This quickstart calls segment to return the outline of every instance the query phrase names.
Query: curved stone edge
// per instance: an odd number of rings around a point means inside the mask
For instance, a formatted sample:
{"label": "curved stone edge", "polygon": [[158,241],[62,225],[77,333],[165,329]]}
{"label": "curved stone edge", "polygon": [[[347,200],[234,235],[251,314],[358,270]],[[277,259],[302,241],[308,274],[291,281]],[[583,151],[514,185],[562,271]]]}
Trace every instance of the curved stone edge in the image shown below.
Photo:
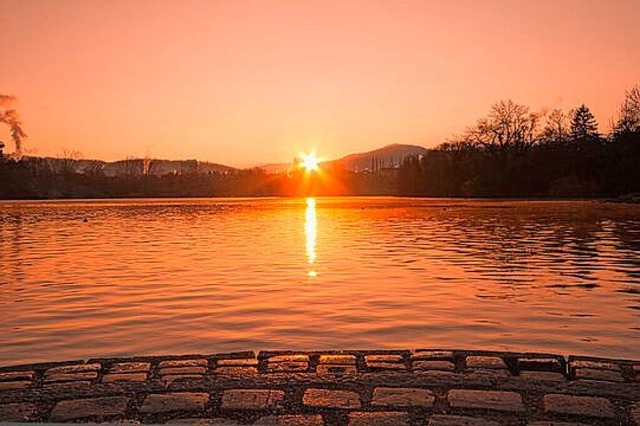
{"label": "curved stone edge", "polygon": [[552,354],[438,349],[411,350],[275,351],[222,353],[205,355],[147,356],[94,359],[0,367],[0,421],[97,421],[168,422],[193,417],[207,424],[343,424],[418,424],[441,425],[460,424],[481,425],[528,424],[539,426],[559,423],[594,425],[609,424],[640,425],[640,361]]}

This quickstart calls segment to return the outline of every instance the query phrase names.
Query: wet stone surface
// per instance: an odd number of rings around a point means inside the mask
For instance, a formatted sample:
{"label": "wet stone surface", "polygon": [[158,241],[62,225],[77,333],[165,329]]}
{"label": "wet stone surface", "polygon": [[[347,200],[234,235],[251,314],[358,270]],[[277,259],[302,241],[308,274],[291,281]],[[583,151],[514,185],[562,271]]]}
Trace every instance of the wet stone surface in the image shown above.
{"label": "wet stone surface", "polygon": [[550,394],[544,396],[543,405],[546,412],[554,414],[562,414],[587,417],[594,417],[612,419],[616,417],[614,407],[608,399],[600,397],[577,396],[569,395]]}
{"label": "wet stone surface", "polygon": [[311,388],[306,390],[303,397],[303,404],[312,407],[332,408],[343,409],[355,409],[361,406],[359,394],[352,391],[336,390]]}
{"label": "wet stone surface", "polygon": [[125,414],[129,398],[123,397],[105,397],[101,398],[97,398],[70,400],[58,402],[51,413],[49,420],[53,422],[60,422],[90,418],[96,418],[103,419],[115,416],[121,416]]}
{"label": "wet stone surface", "polygon": [[145,399],[140,411],[143,414],[154,414],[178,411],[186,411],[190,412],[197,411],[202,411],[209,399],[208,393],[199,393],[181,392],[179,393],[151,394]]}
{"label": "wet stone surface", "polygon": [[37,405],[30,403],[15,403],[13,404],[0,405],[0,418],[3,421],[10,421],[23,422],[33,420],[35,419],[37,411]]}
{"label": "wet stone surface", "polygon": [[14,371],[12,372],[0,373],[0,382],[13,381],[31,381],[35,375],[35,371]]}
{"label": "wet stone surface", "polygon": [[418,360],[413,362],[412,367],[413,370],[430,370],[451,371],[455,371],[455,365],[450,361],[428,360]]}
{"label": "wet stone surface", "polygon": [[491,410],[513,412],[515,413],[524,411],[524,407],[522,397],[519,393],[506,391],[466,390],[468,389],[453,389],[448,392],[447,396],[447,400],[450,405],[455,408],[461,408]]}
{"label": "wet stone surface", "polygon": [[102,380],[104,383],[113,382],[123,381],[134,382],[143,382],[147,380],[147,373],[132,373],[128,374],[114,373],[110,373],[112,374],[107,374],[103,376]]}
{"label": "wet stone surface", "polygon": [[446,415],[434,415],[429,418],[427,422],[427,426],[500,426],[500,424],[494,421],[489,420],[475,417],[460,416]]}
{"label": "wet stone surface", "polygon": [[385,388],[382,387],[374,389],[373,396],[371,404],[375,406],[398,407],[430,407],[434,405],[435,398],[432,392],[426,389],[406,388]]}
{"label": "wet stone surface", "polygon": [[349,419],[348,426],[397,426],[410,425],[410,418],[408,414],[404,412],[356,412],[349,414]]}
{"label": "wet stone surface", "polygon": [[280,390],[252,389],[233,389],[224,391],[220,407],[224,410],[265,410],[278,408],[282,406],[284,399],[284,392]]}
{"label": "wet stone surface", "polygon": [[565,357],[552,354],[528,354],[432,349],[389,351],[273,352],[200,355],[106,359],[17,366],[0,368],[0,422],[114,422],[127,424],[164,423],[178,424],[314,426],[318,425],[505,426],[567,426],[640,425],[640,362],[584,357]]}
{"label": "wet stone surface", "polygon": [[152,365],[148,362],[124,362],[122,363],[116,363],[110,368],[109,372],[114,374],[129,373],[148,373]]}
{"label": "wet stone surface", "polygon": [[491,356],[470,356],[466,358],[466,364],[467,368],[493,369],[507,369],[507,365],[501,357]]}

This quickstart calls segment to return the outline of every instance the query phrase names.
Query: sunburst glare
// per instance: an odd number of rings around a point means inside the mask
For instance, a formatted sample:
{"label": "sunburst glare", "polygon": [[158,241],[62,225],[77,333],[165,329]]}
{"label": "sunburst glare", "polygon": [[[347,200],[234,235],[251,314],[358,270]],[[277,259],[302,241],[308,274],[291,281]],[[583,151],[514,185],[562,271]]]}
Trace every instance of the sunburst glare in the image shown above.
{"label": "sunburst glare", "polygon": [[303,169],[308,172],[315,171],[319,171],[319,164],[322,158],[317,157],[316,152],[311,152],[307,154],[305,153],[302,154],[302,160],[300,164]]}

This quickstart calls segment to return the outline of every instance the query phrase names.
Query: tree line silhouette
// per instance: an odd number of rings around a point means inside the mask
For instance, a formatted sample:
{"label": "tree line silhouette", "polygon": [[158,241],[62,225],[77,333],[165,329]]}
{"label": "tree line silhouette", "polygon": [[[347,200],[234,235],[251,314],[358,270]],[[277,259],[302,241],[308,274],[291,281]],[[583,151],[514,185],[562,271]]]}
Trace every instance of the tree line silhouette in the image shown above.
{"label": "tree line silhouette", "polygon": [[0,95],[0,122],[9,124],[18,155],[8,156],[0,155],[0,199],[148,197],[270,196],[339,195],[402,195],[448,197],[607,197],[640,193],[640,85],[627,91],[609,135],[601,135],[596,119],[585,104],[566,113],[558,108],[546,113],[532,112],[529,107],[505,99],[495,103],[486,117],[481,118],[464,132],[422,155],[406,157],[400,164],[387,165],[373,156],[366,170],[354,171],[337,162],[325,163],[323,172],[309,174],[294,167],[289,173],[270,174],[259,168],[240,170],[213,170],[194,160],[181,162],[181,170],[166,173],[160,172],[161,161],[148,158],[136,159],[130,158],[113,163],[111,172],[106,174],[104,162],[83,160],[78,152],[65,151],[60,159],[20,156],[20,142],[26,137],[15,110],[5,108],[14,98]]}
{"label": "tree line silhouette", "polygon": [[400,169],[398,179],[398,192],[405,195],[456,197],[588,197],[617,196],[640,192],[640,85],[627,91],[610,134],[606,136],[599,133],[597,121],[587,106],[583,104],[568,113],[556,108],[547,114],[531,112],[528,107],[506,99],[495,103],[487,116],[480,119],[463,134],[452,139],[429,151],[423,156],[406,158]]}

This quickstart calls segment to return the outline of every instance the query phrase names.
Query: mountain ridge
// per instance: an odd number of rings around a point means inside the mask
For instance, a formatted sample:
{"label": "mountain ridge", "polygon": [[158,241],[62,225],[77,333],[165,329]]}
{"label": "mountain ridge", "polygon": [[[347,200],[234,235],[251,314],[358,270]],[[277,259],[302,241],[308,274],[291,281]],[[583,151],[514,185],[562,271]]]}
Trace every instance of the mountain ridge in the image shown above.
{"label": "mountain ridge", "polygon": [[[351,171],[360,171],[370,169],[374,163],[378,168],[383,167],[395,167],[399,166],[404,158],[413,155],[424,155],[429,149],[418,145],[393,143],[368,151],[348,154],[337,159],[323,161],[321,164],[330,165],[339,165],[344,168]],[[270,173],[286,173],[291,166],[291,163],[272,163],[256,166]]]}
{"label": "mountain ridge", "polygon": [[[178,174],[198,172],[203,173],[226,173],[243,169],[219,163],[192,159],[182,160],[131,158],[113,161],[109,161],[94,159],[43,157],[26,156],[23,158],[44,161],[55,170],[65,170],[83,173],[102,172],[107,176],[143,174],[143,170],[147,166],[147,173],[153,175]],[[397,168],[407,156],[416,155],[424,155],[428,149],[418,145],[393,143],[368,151],[348,154],[337,159],[322,161],[321,165],[328,167],[336,166],[349,171],[361,171],[385,168]],[[249,167],[261,169],[268,173],[287,173],[293,163],[272,163]]]}

